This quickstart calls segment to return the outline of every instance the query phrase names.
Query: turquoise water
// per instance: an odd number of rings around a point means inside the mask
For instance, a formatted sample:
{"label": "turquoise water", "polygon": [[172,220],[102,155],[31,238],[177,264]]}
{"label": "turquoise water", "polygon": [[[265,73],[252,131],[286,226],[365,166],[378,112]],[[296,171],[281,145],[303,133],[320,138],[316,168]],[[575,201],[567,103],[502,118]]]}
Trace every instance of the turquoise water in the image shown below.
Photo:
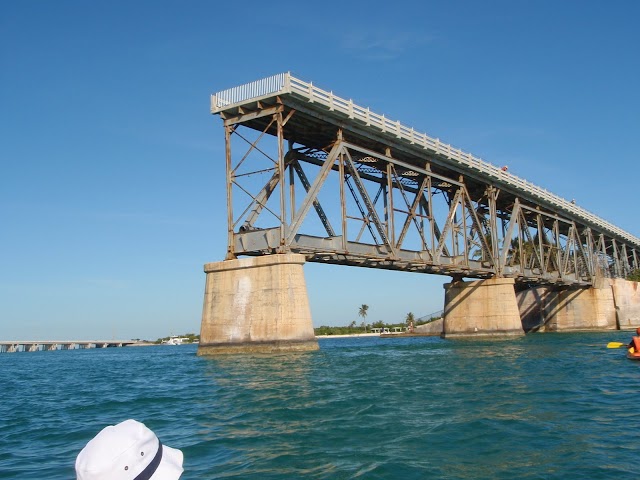
{"label": "turquoise water", "polygon": [[165,444],[182,449],[186,458],[183,479],[241,478],[248,479],[315,478],[409,479],[416,478],[469,479],[634,478],[640,470],[640,449],[638,445],[640,363],[626,360],[622,349],[605,349],[608,341],[627,341],[628,333],[612,332],[605,334],[537,334],[514,340],[472,341],[447,341],[436,338],[382,339],[378,338],[320,339],[320,352],[269,356],[238,356],[210,359],[195,356],[196,346],[165,346],[0,354],[0,479],[75,479],[73,466],[77,453],[103,427],[132,417],[153,429]]}

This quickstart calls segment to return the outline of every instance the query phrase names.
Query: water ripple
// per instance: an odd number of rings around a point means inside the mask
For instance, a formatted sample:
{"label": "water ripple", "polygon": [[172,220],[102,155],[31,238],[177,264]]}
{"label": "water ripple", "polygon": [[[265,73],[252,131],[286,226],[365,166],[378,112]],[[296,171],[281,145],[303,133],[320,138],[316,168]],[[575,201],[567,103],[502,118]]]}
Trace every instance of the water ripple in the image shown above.
{"label": "water ripple", "polygon": [[321,479],[390,479],[394,478],[495,479],[633,478],[639,452],[634,433],[638,421],[634,399],[640,386],[640,365],[625,360],[621,352],[604,348],[608,341],[624,341],[618,332],[606,334],[533,335],[509,341],[446,341],[436,338],[378,339],[321,339],[321,350],[316,353],[196,358],[194,346],[7,354],[0,356],[3,396],[0,408],[0,477],[5,478],[73,478],[73,463],[78,452],[101,427],[132,417],[144,422],[168,445],[183,449],[185,456],[185,479],[243,478],[248,479],[316,478]]}

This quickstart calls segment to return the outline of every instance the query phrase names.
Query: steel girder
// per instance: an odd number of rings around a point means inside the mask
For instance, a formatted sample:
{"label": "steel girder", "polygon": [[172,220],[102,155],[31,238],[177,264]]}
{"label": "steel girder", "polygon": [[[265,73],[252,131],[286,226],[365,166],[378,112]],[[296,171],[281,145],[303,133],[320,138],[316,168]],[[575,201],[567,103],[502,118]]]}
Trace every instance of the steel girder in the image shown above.
{"label": "steel girder", "polygon": [[[227,257],[291,252],[304,254],[309,261],[450,275],[457,278],[513,277],[524,282],[590,285],[599,277],[624,277],[638,267],[638,250],[602,232],[598,232],[559,213],[543,209],[524,195],[505,190],[488,182],[483,184],[468,171],[441,173],[428,155],[410,156],[378,141],[378,148],[361,145],[338,126],[328,124],[325,129],[333,131],[333,141],[325,146],[303,144],[284,127],[298,112],[282,104],[264,105],[257,101],[254,110],[238,109],[237,115],[223,115],[226,135],[228,246]],[[240,157],[231,158],[238,142],[243,146]],[[256,130],[255,119],[262,119],[262,129]]]}

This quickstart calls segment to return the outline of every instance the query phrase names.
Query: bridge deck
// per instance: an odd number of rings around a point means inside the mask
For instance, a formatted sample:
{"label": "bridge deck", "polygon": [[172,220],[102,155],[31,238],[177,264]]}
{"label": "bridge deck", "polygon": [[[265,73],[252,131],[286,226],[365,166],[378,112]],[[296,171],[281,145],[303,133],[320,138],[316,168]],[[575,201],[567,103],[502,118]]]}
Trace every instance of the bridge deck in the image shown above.
{"label": "bridge deck", "polygon": [[[216,93],[211,98],[211,112],[222,117],[226,134],[228,232],[229,236],[227,257],[295,252],[304,254],[310,261],[481,278],[508,276],[527,282],[587,285],[604,276],[623,277],[640,267],[640,239],[573,203],[481,159],[352,102],[285,73]],[[232,163],[233,138],[249,149],[244,155],[235,153],[239,161]],[[309,227],[305,220],[314,209],[324,228]],[[240,126],[259,133],[246,137]],[[263,147],[265,136],[276,140]],[[284,140],[290,143],[285,153]],[[263,184],[261,191],[251,189]],[[253,182],[241,185],[246,178]]]}
{"label": "bridge deck", "polygon": [[[487,181],[498,186],[503,190],[502,204],[513,203],[516,197],[525,195],[546,208],[567,215],[583,224],[607,232],[619,240],[640,248],[640,239],[577,205],[477,157],[386,117],[356,104],[294,77],[288,73],[284,73],[219,92],[211,96],[211,112],[220,114],[223,118],[232,116],[240,118],[243,124],[260,131],[264,130],[269,123],[269,116],[256,116],[252,113],[259,106],[263,110],[280,102],[298,112],[284,127],[285,138],[294,138],[305,145],[323,148],[333,141],[334,130],[326,127],[328,122],[344,128],[346,137],[361,145],[376,151],[390,144],[406,156],[394,155],[418,168],[424,163],[423,158],[426,151],[437,166],[432,167],[433,171],[447,177],[455,177],[462,167],[467,178],[478,180],[475,185],[467,180],[467,187],[471,192],[484,190]],[[267,133],[276,134],[276,126],[272,124]],[[508,192],[512,195],[503,195]]]}

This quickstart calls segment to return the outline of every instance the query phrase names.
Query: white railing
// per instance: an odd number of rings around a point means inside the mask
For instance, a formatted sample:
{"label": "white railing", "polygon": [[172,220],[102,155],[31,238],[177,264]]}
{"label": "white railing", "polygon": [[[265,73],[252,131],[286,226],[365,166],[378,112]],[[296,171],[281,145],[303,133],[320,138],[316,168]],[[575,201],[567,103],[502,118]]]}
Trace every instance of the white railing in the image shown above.
{"label": "white railing", "polygon": [[217,113],[250,102],[277,95],[294,94],[310,102],[320,104],[332,111],[338,111],[365,124],[421,147],[454,162],[485,174],[496,179],[501,183],[526,192],[546,202],[607,231],[640,247],[640,238],[636,237],[580,207],[550,192],[481,159],[425,134],[416,131],[384,116],[375,113],[366,108],[354,104],[352,100],[347,100],[294,77],[289,73],[282,73],[277,75],[219,92],[211,96],[211,113]]}
{"label": "white railing", "polygon": [[229,106],[241,104],[249,100],[255,101],[255,98],[272,96],[274,94],[282,91],[285,86],[286,81],[290,74],[288,73],[282,73],[267,78],[225,90],[217,93],[211,97],[211,107],[212,113],[216,113],[229,107]]}

